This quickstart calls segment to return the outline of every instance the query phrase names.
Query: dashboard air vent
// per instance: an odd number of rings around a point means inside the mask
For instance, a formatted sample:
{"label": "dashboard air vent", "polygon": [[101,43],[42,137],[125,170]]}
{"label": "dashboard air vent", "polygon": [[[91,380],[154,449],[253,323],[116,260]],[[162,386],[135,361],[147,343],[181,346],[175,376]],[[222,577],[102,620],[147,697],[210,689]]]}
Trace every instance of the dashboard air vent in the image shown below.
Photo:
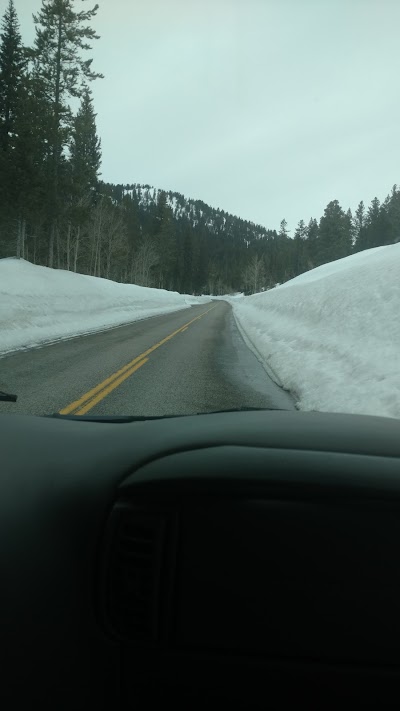
{"label": "dashboard air vent", "polygon": [[156,642],[158,638],[159,616],[159,599],[165,525],[165,520],[162,516],[148,515],[131,510],[121,513],[114,533],[109,564],[108,591],[109,620],[118,636],[133,641]]}

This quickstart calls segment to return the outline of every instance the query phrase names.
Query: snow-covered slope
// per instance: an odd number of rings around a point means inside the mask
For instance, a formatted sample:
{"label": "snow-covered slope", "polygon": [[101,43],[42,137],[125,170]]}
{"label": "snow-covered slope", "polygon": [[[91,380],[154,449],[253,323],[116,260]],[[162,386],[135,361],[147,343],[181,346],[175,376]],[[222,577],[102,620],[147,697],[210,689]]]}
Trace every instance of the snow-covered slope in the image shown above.
{"label": "snow-covered slope", "polygon": [[192,304],[210,300],[206,297],[188,297],[174,292],[112,282],[108,280],[34,265],[24,260],[2,259],[0,263],[0,353],[7,352],[102,329],[185,308]]}
{"label": "snow-covered slope", "polygon": [[260,355],[285,387],[295,393],[301,409],[383,415],[400,417],[400,243],[368,250],[314,269],[270,291],[232,301],[238,322]]}

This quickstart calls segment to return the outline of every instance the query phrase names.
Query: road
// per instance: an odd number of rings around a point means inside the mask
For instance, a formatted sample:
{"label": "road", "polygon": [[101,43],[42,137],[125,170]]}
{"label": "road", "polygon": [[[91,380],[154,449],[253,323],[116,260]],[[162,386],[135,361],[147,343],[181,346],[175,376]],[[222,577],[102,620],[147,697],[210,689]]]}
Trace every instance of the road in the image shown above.
{"label": "road", "polygon": [[58,412],[81,415],[147,415],[186,414],[244,407],[294,409],[293,399],[269,378],[264,368],[243,340],[237,328],[230,304],[222,301],[215,301],[165,315],[151,318],[101,332],[11,354],[0,359],[0,390],[16,393],[19,397],[16,404],[0,402],[0,413],[6,412],[41,415]]}

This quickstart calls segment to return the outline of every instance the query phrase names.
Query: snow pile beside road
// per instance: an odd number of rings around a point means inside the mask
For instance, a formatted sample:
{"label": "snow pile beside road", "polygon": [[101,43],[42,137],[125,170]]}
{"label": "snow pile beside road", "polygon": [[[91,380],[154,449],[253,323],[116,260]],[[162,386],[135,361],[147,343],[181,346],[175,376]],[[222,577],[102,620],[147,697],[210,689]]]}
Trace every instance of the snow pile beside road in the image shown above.
{"label": "snow pile beside road", "polygon": [[210,298],[187,296],[169,291],[118,283],[103,279],[34,265],[24,260],[10,259],[0,259],[0,354],[78,335],[84,334],[131,322],[155,315],[167,313],[186,308],[191,304],[209,302]]}
{"label": "snow pile beside road", "polygon": [[261,357],[277,376],[283,386],[294,393],[302,410],[332,411],[400,417],[400,243],[368,250],[314,269],[270,291],[231,301],[240,326]]}

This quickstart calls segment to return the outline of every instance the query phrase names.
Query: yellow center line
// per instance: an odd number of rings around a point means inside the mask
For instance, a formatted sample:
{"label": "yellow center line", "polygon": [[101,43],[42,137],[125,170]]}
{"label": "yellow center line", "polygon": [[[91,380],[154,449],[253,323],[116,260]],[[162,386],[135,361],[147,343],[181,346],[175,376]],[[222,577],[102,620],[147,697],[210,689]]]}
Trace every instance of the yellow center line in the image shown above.
{"label": "yellow center line", "polygon": [[77,411],[75,414],[84,414],[107,395],[116,387],[132,374],[148,360],[147,356],[164,344],[170,340],[176,335],[186,329],[190,325],[211,311],[216,305],[209,309],[185,324],[181,327],[148,349],[93,388],[86,393],[80,398],[61,410],[59,414],[67,415]]}
{"label": "yellow center line", "polygon": [[121,376],[112,382],[109,386],[105,388],[92,399],[87,402],[83,407],[76,411],[75,415],[84,415],[123,382],[148,361],[150,359],[146,358],[141,361],[135,365]]}
{"label": "yellow center line", "polygon": [[187,330],[188,328],[188,326],[187,326],[183,328],[182,331],[183,332]]}

